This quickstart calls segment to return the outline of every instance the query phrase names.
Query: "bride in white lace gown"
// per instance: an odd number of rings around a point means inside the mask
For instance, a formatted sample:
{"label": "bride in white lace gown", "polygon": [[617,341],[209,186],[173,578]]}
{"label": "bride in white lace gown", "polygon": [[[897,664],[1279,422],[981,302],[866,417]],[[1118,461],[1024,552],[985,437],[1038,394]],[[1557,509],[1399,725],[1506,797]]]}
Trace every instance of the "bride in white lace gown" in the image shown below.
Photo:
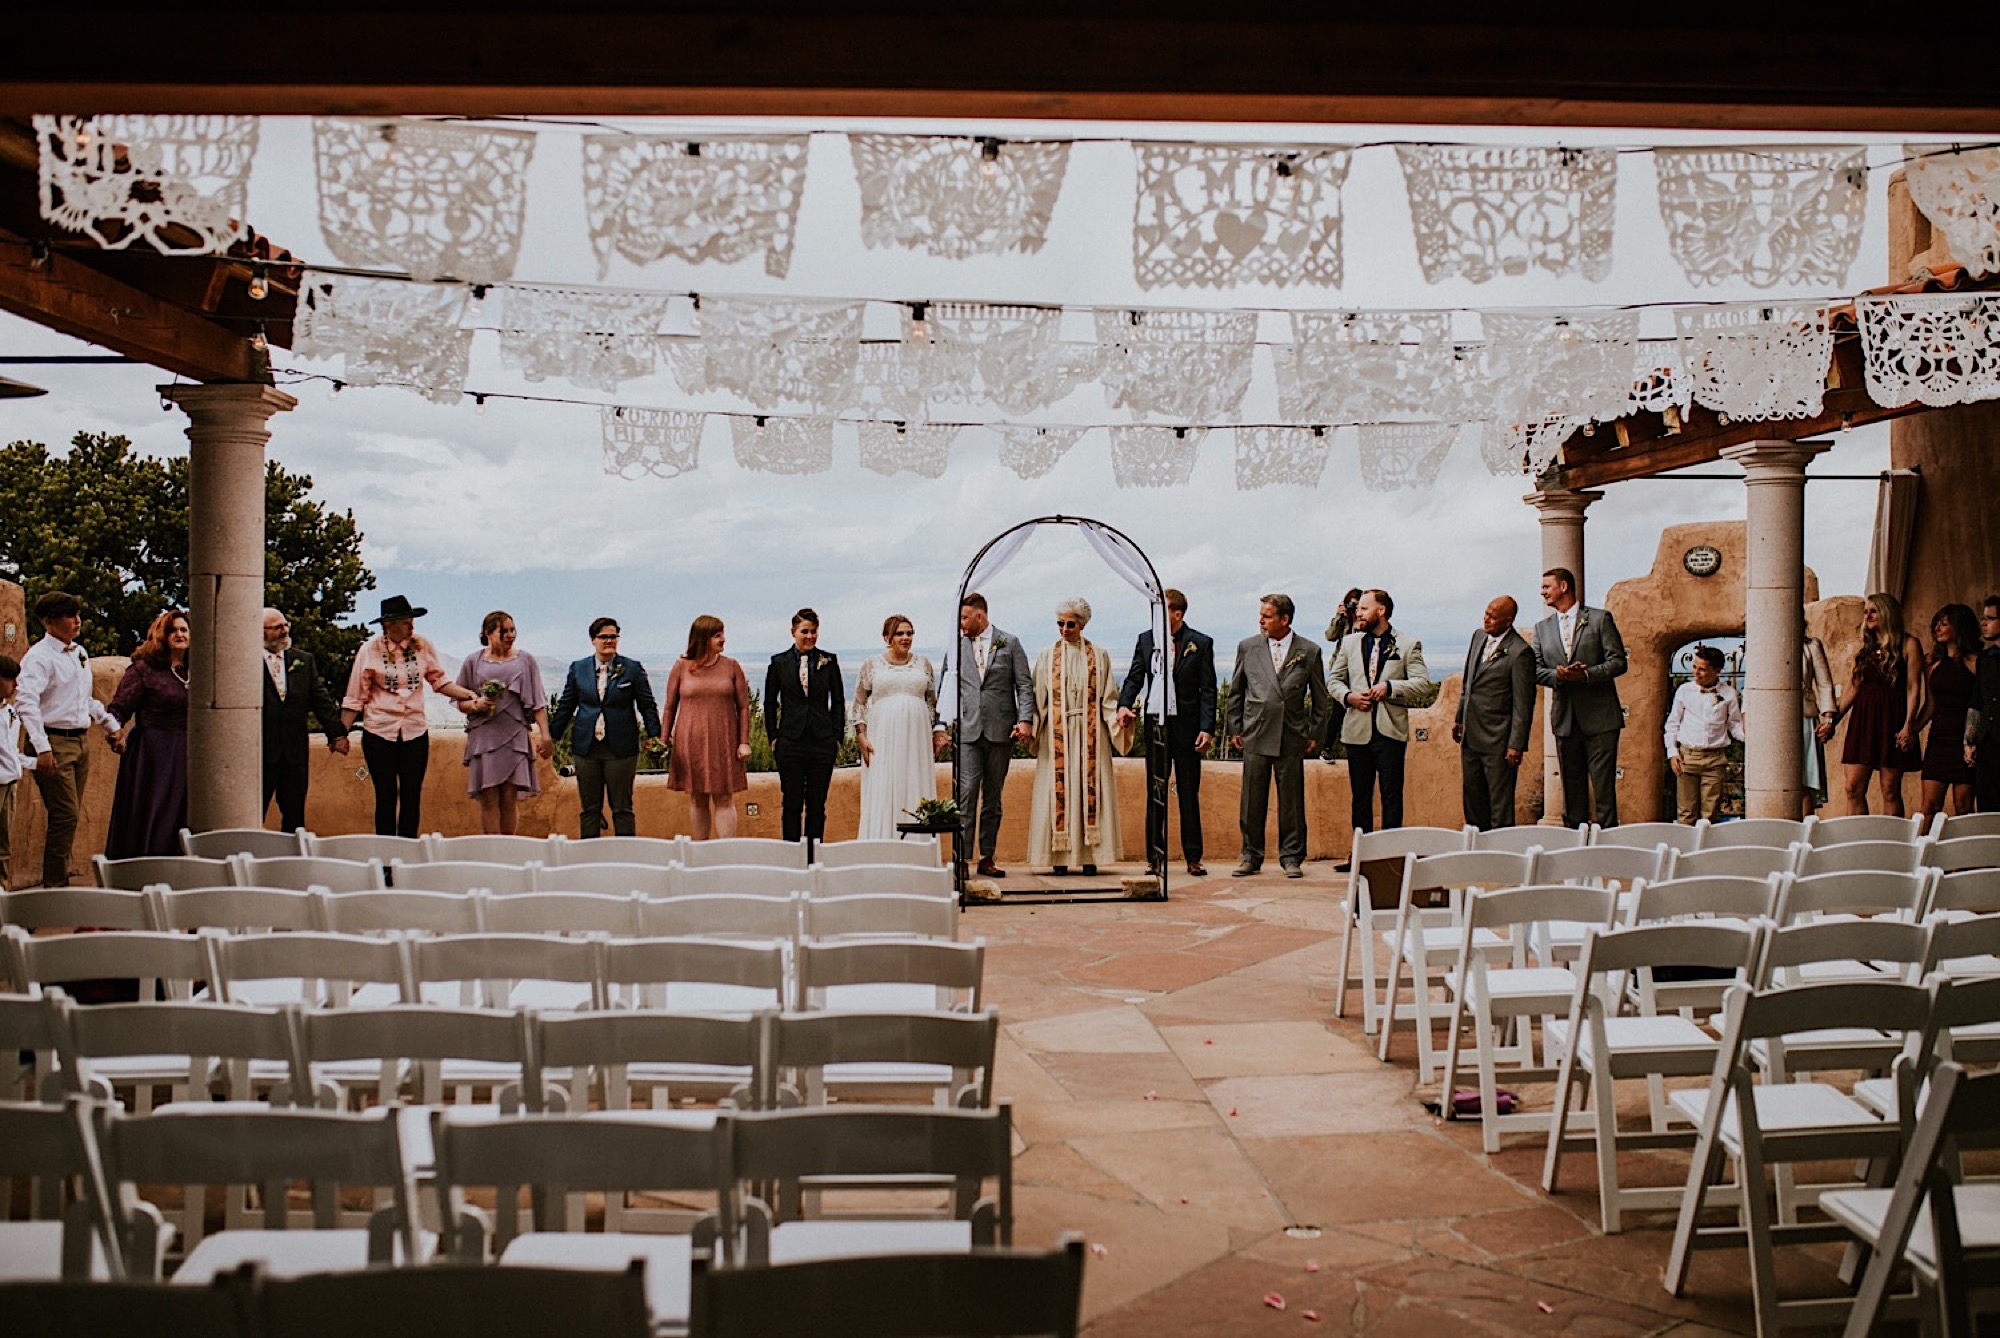
{"label": "bride in white lace gown", "polygon": [[869,659],[861,667],[853,714],[863,765],[859,834],[860,839],[895,839],[897,823],[911,820],[908,810],[936,793],[935,754],[942,736],[936,729],[937,675],[929,659],[913,654],[914,627],[909,618],[893,614],[883,626],[886,653]]}

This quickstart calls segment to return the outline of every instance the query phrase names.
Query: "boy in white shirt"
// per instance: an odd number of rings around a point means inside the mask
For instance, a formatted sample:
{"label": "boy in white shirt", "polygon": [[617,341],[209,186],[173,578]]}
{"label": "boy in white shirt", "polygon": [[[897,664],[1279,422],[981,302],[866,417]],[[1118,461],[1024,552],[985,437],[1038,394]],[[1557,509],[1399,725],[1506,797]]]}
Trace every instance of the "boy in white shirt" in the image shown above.
{"label": "boy in white shirt", "polygon": [[1703,646],[1694,651],[1693,680],[1682,685],[1675,694],[1665,728],[1665,745],[1676,780],[1677,821],[1691,826],[1699,817],[1713,821],[1719,818],[1730,740],[1742,741],[1746,738],[1740,701],[1734,689],[1718,682],[1724,658],[1719,649]]}
{"label": "boy in white shirt", "polygon": [[20,664],[12,656],[0,655],[0,890],[11,889],[11,821],[16,795],[16,785],[24,771],[24,759],[19,748],[21,726],[14,704],[20,670]]}

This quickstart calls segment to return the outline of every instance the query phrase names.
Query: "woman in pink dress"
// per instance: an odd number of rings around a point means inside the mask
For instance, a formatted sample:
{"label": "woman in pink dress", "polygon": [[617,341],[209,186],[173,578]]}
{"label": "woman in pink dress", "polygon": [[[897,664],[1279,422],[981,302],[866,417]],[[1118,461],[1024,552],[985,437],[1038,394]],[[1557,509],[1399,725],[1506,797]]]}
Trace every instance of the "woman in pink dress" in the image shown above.
{"label": "woman in pink dress", "polygon": [[691,835],[694,840],[735,836],[738,825],[732,796],[747,789],[746,759],[750,756],[750,704],[747,680],[739,663],[723,654],[726,633],[721,619],[703,614],[692,623],[686,653],[674,663],[666,685],[663,715],[666,736],[671,740],[669,787],[689,794]]}
{"label": "woman in pink dress", "polygon": [[[517,830],[518,794],[538,795],[542,790],[534,758],[551,758],[554,749],[547,725],[546,698],[535,658],[515,650],[516,626],[509,613],[497,610],[486,615],[480,631],[484,648],[465,657],[455,682],[478,695],[459,706],[467,718],[465,753],[469,794],[479,802],[482,833],[513,835]],[[540,728],[540,740],[532,738],[532,728]]]}

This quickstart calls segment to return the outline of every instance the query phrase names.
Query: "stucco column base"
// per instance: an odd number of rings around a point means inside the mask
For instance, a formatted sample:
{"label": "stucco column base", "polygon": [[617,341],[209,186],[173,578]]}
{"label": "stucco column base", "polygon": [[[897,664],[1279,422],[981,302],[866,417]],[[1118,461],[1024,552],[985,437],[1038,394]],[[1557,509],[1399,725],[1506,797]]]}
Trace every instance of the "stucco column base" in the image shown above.
{"label": "stucco column base", "polygon": [[159,393],[187,414],[190,449],[189,582],[190,591],[189,826],[195,831],[261,825],[261,612],[264,602],[265,449],[271,415],[296,407],[296,398],[262,384],[161,386]]}
{"label": "stucco column base", "polygon": [[1721,458],[1740,464],[1745,470],[1746,498],[1745,647],[1746,686],[1742,694],[1746,733],[1745,816],[1798,818],[1804,794],[1800,691],[1805,573],[1803,557],[1805,467],[1816,456],[1831,448],[1826,442],[1757,441],[1722,450]]}
{"label": "stucco column base", "polygon": [[[1601,490],[1551,490],[1528,493],[1522,500],[1537,510],[1540,529],[1542,571],[1561,566],[1574,573],[1577,583],[1575,593],[1581,602],[1586,591],[1584,528],[1588,506],[1605,496]],[[1551,689],[1540,689],[1543,745],[1544,825],[1563,825],[1563,794],[1552,723]],[[1527,618],[1529,629],[1539,618]]]}

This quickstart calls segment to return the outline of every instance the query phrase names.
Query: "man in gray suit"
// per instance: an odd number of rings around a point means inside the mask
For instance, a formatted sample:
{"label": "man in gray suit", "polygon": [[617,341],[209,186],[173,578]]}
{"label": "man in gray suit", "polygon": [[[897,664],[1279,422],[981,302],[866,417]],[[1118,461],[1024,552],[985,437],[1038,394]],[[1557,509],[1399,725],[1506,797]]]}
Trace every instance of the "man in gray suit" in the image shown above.
{"label": "man in gray suit", "polygon": [[1517,601],[1505,595],[1493,599],[1485,609],[1481,630],[1473,635],[1465,662],[1461,695],[1452,732],[1453,741],[1461,746],[1463,820],[1481,830],[1514,824],[1516,782],[1521,761],[1529,744],[1535,705],[1535,661],[1533,652],[1514,626],[1518,613]]}
{"label": "man in gray suit", "polygon": [[1006,876],[995,862],[1004,791],[1014,742],[1032,737],[1035,700],[1031,665],[1017,638],[991,626],[986,599],[977,592],[966,594],[960,610],[961,635],[957,653],[958,733],[957,802],[965,827],[959,839],[971,845],[977,836],[977,875],[996,879]]}
{"label": "man in gray suit", "polygon": [[1614,621],[1607,610],[1585,607],[1580,601],[1575,577],[1568,569],[1557,567],[1543,573],[1541,595],[1552,613],[1535,627],[1536,682],[1552,690],[1550,710],[1564,792],[1564,824],[1574,829],[1594,820],[1605,828],[1617,826],[1616,772],[1619,737],[1624,718],[1614,680],[1627,671],[1626,650]]}
{"label": "man in gray suit", "polygon": [[1250,876],[1261,870],[1271,780],[1275,775],[1278,794],[1279,858],[1287,878],[1300,878],[1307,845],[1303,759],[1316,749],[1329,707],[1320,646],[1292,630],[1295,607],[1289,596],[1275,592],[1262,597],[1259,614],[1260,635],[1243,640],[1237,647],[1225,722],[1233,745],[1243,753],[1240,808],[1241,858],[1235,876]]}

